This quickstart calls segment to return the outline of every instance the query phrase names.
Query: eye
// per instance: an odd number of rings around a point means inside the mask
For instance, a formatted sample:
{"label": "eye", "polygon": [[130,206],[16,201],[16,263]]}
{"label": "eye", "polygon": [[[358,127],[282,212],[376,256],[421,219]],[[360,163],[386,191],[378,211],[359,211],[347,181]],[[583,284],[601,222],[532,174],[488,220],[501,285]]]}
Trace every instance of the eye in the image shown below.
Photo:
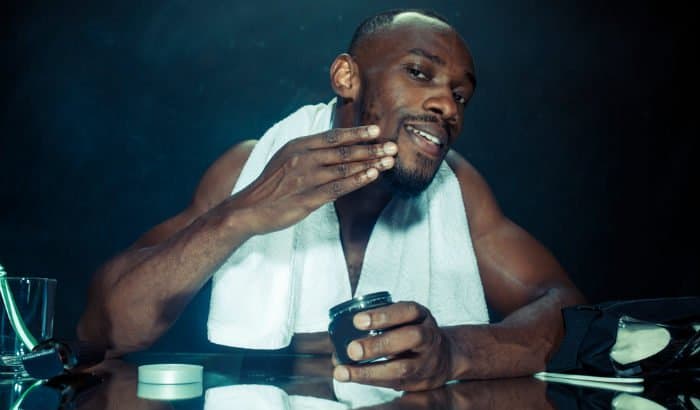
{"label": "eye", "polygon": [[467,102],[467,99],[461,95],[457,93],[453,93],[454,98],[456,102],[464,106],[466,106]]}
{"label": "eye", "polygon": [[429,75],[429,74],[414,66],[407,66],[406,69],[410,76],[418,80],[425,81],[426,81],[430,80]]}

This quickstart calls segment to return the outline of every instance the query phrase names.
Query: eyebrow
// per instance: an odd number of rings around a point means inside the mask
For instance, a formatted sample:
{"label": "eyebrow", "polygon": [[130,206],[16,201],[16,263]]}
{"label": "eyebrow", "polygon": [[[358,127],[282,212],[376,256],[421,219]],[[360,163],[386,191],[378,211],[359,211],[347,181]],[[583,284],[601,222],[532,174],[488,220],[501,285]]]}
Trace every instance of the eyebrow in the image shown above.
{"label": "eyebrow", "polygon": [[476,85],[477,83],[475,74],[470,71],[467,70],[465,73],[465,77],[469,80],[471,81],[473,89],[474,88],[476,88]]}
{"label": "eyebrow", "polygon": [[[434,55],[420,48],[413,48],[408,51],[408,53],[420,56],[426,58],[435,63],[442,66],[446,65],[445,61],[437,55]],[[473,87],[476,87],[476,78],[473,72],[466,70],[465,73],[465,77],[471,82]]]}
{"label": "eyebrow", "polygon": [[409,49],[408,53],[420,56],[428,59],[435,63],[443,66],[445,65],[445,61],[441,58],[438,56],[431,54],[424,50],[419,48],[414,48],[410,50]]}

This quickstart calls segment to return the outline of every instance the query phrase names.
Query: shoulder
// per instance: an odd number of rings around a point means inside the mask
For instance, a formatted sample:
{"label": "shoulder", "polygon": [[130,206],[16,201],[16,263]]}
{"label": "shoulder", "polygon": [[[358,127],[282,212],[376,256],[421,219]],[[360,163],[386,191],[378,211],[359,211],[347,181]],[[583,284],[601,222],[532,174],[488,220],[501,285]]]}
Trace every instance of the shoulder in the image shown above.
{"label": "shoulder", "polygon": [[475,239],[482,234],[488,232],[493,226],[501,221],[503,217],[499,206],[488,183],[473,165],[467,161],[464,157],[454,150],[450,150],[446,156],[445,161],[452,170],[457,178],[460,186],[465,209],[470,225],[472,235]]}

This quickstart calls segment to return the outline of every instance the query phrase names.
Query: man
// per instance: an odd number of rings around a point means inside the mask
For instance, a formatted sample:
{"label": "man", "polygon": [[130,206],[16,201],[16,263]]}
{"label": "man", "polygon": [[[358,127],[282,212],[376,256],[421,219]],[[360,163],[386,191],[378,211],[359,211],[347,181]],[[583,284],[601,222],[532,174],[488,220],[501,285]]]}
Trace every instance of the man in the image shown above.
{"label": "man", "polygon": [[[457,207],[467,220],[465,254],[473,253],[478,265],[479,280],[491,305],[506,316],[497,324],[461,324],[438,327],[432,308],[411,300],[356,315],[353,322],[360,329],[391,329],[383,334],[353,342],[347,347],[349,356],[357,361],[390,356],[392,360],[359,366],[339,365],[334,370],[335,379],[413,390],[435,388],[452,379],[487,378],[526,375],[543,369],[564,333],[560,309],[584,300],[550,252],[502,214],[486,182],[464,158],[449,149],[461,132],[466,107],[476,83],[472,57],[462,38],[441,18],[429,12],[404,10],[384,13],[367,20],[357,29],[348,54],[340,54],[331,65],[330,79],[337,98],[330,131],[328,125],[312,135],[300,133],[271,154],[259,173],[254,173],[231,194],[257,142],[247,140],[230,149],[206,171],[188,209],[145,233],[135,244],[100,268],[92,284],[88,306],[77,328],[81,338],[108,343],[114,355],[147,347],[168,329],[193,296],[215,272],[224,269],[233,254],[257,240],[300,225],[326,206],[335,210],[350,291],[354,295],[364,276],[382,274],[363,270],[366,255],[377,250],[367,246],[384,210],[396,198],[420,198],[437,183],[432,179],[446,168],[462,196],[443,209]],[[326,334],[296,334],[292,343],[298,350],[331,351]],[[228,281],[228,291],[246,296],[249,281]],[[223,286],[215,281],[213,296]],[[401,283],[422,279],[416,274]],[[432,283],[444,287],[459,284],[455,283]],[[439,218],[439,208],[429,218]]]}

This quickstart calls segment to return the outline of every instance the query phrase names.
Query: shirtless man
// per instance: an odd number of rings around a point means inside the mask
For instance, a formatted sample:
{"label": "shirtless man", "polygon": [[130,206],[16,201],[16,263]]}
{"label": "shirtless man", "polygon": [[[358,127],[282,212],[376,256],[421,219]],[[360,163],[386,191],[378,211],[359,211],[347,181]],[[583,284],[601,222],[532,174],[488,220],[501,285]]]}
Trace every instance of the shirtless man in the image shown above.
{"label": "shirtless man", "polygon": [[[165,332],[223,261],[249,238],[292,226],[326,203],[334,201],[351,285],[355,289],[371,230],[383,208],[395,194],[412,195],[429,185],[443,159],[458,178],[483,286],[489,303],[506,317],[500,323],[438,327],[429,309],[414,302],[402,302],[355,316],[354,323],[359,329],[398,327],[382,335],[353,342],[348,347],[349,357],[358,360],[402,354],[399,359],[363,366],[339,365],[334,368],[335,379],[413,390],[435,388],[452,379],[508,377],[530,374],[544,369],[547,360],[556,349],[564,331],[560,309],[584,300],[550,252],[501,212],[485,180],[459,153],[449,149],[462,130],[466,106],[477,84],[472,57],[460,35],[442,19],[427,12],[405,11],[377,16],[358,30],[348,53],[339,55],[330,66],[331,85],[338,98],[333,130],[296,139],[281,148],[254,182],[234,196],[230,193],[256,141],[245,141],[231,148],[206,171],[187,209],[150,230],[128,249],[108,262],[97,272],[91,286],[88,306],[77,328],[80,338],[110,344],[113,355],[146,348]],[[433,142],[406,130],[407,121],[432,134]],[[312,346],[314,350],[332,351],[324,334]],[[304,348],[303,337],[295,337],[294,346]]]}

